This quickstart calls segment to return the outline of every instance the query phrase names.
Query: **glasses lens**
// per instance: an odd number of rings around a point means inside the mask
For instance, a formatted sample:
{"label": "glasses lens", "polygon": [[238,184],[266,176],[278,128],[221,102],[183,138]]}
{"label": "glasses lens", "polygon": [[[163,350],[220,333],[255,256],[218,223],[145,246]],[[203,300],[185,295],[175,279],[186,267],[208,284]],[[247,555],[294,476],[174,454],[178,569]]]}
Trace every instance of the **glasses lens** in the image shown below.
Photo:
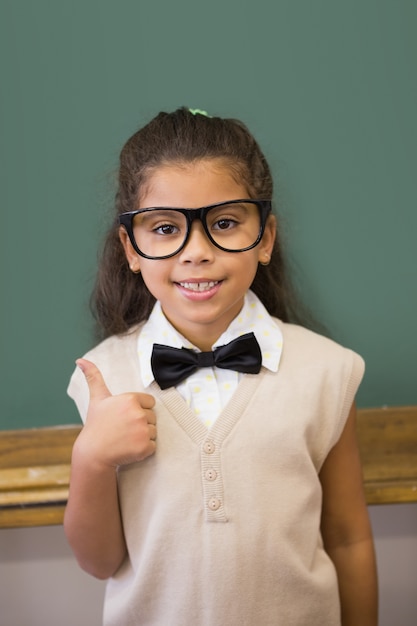
{"label": "glasses lens", "polygon": [[158,210],[153,209],[138,214],[134,217],[133,228],[134,237],[139,250],[149,257],[163,257],[173,254],[182,247],[187,231],[187,224],[185,215],[174,210],[164,209]]}
{"label": "glasses lens", "polygon": [[219,246],[227,250],[236,251],[251,247],[258,239],[261,227],[261,217],[259,208],[255,203],[247,202],[241,202],[237,203],[226,204],[210,209],[206,216],[207,229],[214,242]]}

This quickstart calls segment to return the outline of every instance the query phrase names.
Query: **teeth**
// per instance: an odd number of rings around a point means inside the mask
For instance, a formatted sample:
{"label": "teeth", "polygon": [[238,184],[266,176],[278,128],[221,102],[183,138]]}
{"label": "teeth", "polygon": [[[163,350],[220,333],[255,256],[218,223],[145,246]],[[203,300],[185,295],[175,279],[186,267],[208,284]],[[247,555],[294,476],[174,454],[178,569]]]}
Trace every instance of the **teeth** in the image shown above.
{"label": "teeth", "polygon": [[208,282],[202,282],[198,283],[194,282],[191,283],[187,282],[181,282],[180,285],[185,288],[193,291],[197,291],[202,292],[207,290],[213,287],[217,284],[218,284],[218,281],[210,281]]}

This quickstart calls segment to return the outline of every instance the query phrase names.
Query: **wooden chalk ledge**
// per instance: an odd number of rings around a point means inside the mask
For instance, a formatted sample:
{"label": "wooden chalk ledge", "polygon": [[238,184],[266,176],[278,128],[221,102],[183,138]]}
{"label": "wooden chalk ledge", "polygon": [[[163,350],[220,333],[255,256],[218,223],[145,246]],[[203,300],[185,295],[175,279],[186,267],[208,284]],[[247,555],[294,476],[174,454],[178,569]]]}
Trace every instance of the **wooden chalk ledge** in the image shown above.
{"label": "wooden chalk ledge", "polygon": [[[61,426],[57,427],[10,431],[0,431],[0,528],[51,525],[61,524],[68,495],[71,451],[74,441],[80,430],[80,426]],[[358,436],[363,466],[364,484],[368,504],[387,504],[417,502],[417,406],[388,408],[358,410]]]}

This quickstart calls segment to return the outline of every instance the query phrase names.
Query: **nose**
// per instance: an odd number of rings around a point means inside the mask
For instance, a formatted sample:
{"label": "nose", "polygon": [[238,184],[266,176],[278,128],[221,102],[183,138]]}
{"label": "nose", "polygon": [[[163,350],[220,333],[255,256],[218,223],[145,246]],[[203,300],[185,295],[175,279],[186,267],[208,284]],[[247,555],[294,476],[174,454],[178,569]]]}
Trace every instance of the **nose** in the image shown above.
{"label": "nose", "polygon": [[189,236],[186,245],[180,253],[180,262],[205,263],[213,262],[215,252],[215,248],[208,238],[205,232],[202,224],[200,220],[196,220],[192,223]]}

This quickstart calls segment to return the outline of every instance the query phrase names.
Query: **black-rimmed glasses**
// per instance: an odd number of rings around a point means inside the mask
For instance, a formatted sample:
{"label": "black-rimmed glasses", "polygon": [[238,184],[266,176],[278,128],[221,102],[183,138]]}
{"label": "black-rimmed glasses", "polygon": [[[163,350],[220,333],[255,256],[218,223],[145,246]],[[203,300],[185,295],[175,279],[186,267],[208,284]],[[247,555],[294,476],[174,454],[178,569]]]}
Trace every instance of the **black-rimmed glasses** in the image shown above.
{"label": "black-rimmed glasses", "polygon": [[189,238],[193,221],[200,220],[207,236],[211,243],[221,250],[228,252],[242,252],[254,248],[260,241],[264,233],[266,221],[271,209],[271,200],[259,200],[245,199],[227,201],[199,208],[192,209],[165,207],[155,207],[145,208],[121,214],[118,221],[126,230],[133,247],[139,255],[146,258],[156,260],[169,258],[179,253],[185,246]]}

